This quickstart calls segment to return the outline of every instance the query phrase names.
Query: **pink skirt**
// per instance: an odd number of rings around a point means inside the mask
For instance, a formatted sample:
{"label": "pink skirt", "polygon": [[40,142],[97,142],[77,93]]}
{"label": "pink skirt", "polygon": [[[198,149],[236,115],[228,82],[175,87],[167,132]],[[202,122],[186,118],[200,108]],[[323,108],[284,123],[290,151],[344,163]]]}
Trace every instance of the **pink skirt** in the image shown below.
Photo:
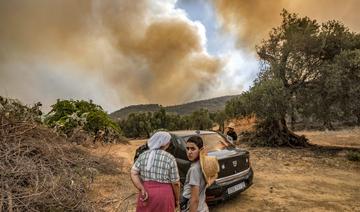
{"label": "pink skirt", "polygon": [[144,187],[147,192],[149,197],[147,201],[141,201],[140,198],[140,194],[138,197],[136,212],[140,212],[174,212],[175,210],[175,201],[173,191],[171,184],[165,183],[161,183],[154,181],[145,181],[144,183]]}

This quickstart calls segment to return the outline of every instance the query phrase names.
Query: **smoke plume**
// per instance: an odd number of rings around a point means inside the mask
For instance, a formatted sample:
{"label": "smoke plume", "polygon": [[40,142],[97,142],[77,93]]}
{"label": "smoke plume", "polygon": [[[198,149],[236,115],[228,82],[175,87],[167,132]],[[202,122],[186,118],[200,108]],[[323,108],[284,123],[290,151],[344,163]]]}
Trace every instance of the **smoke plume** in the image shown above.
{"label": "smoke plume", "polygon": [[226,30],[231,31],[237,35],[238,39],[237,43],[239,47],[246,47],[252,50],[261,40],[266,38],[271,29],[279,25],[281,20],[280,13],[284,7],[290,12],[298,13],[301,16],[308,16],[313,19],[316,19],[320,22],[325,22],[329,20],[338,20],[342,22],[352,30],[355,31],[360,31],[360,25],[358,11],[360,11],[360,1],[354,0],[320,0],[316,1],[310,0],[274,0],[270,1],[262,0],[214,0],[214,3],[217,13],[222,21],[222,23]]}
{"label": "smoke plume", "polygon": [[29,101],[33,98],[51,103],[57,98],[77,98],[86,96],[93,99],[107,108],[116,109],[121,105],[136,103],[151,103],[171,104],[180,103],[201,96],[205,89],[212,84],[208,82],[220,69],[222,65],[220,59],[213,57],[207,53],[204,46],[206,41],[203,25],[197,22],[190,21],[183,12],[174,7],[176,1],[124,0],[76,0],[35,0],[0,1],[0,93],[20,98]]}

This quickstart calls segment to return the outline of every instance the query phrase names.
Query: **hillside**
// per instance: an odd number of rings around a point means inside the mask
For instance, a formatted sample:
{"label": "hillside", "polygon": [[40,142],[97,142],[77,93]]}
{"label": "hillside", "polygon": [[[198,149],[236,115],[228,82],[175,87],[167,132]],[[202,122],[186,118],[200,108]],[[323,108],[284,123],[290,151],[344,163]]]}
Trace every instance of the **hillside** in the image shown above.
{"label": "hillside", "polygon": [[[207,109],[211,112],[213,112],[224,109],[227,101],[239,95],[232,95],[230,96],[224,96],[210,99],[191,102],[179,105],[168,106],[164,107],[167,113],[172,113],[182,115],[188,115],[197,110],[203,108]],[[121,109],[110,114],[110,117],[114,119],[123,119],[127,117],[130,113],[141,112],[154,112],[159,110],[161,106],[158,104],[144,104],[142,105],[133,105],[125,107]]]}

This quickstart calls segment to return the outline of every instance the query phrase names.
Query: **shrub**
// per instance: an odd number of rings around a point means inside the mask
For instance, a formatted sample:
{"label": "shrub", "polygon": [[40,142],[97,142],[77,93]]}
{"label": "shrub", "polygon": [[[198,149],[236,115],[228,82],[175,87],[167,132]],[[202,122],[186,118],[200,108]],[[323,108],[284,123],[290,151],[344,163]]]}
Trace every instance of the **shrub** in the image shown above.
{"label": "shrub", "polygon": [[75,129],[82,128],[91,134],[96,136],[100,135],[104,137],[102,140],[107,141],[111,139],[121,138],[122,131],[116,123],[112,121],[105,111],[103,110],[101,106],[95,104],[91,101],[77,100],[57,100],[57,103],[51,106],[52,109],[45,117],[44,123],[50,127],[55,129],[59,132],[63,133],[68,136],[71,136],[74,132]]}
{"label": "shrub", "polygon": [[358,151],[350,151],[347,155],[348,160],[353,161],[360,161],[360,152]]}

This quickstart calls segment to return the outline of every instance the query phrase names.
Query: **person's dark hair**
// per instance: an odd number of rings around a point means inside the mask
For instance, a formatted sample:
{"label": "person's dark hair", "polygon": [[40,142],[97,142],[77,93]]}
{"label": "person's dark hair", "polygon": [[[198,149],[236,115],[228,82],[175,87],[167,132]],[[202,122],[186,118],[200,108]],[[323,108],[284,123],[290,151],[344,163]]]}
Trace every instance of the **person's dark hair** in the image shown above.
{"label": "person's dark hair", "polygon": [[191,136],[187,141],[188,144],[189,142],[194,143],[200,150],[203,146],[203,141],[201,137],[199,136]]}

